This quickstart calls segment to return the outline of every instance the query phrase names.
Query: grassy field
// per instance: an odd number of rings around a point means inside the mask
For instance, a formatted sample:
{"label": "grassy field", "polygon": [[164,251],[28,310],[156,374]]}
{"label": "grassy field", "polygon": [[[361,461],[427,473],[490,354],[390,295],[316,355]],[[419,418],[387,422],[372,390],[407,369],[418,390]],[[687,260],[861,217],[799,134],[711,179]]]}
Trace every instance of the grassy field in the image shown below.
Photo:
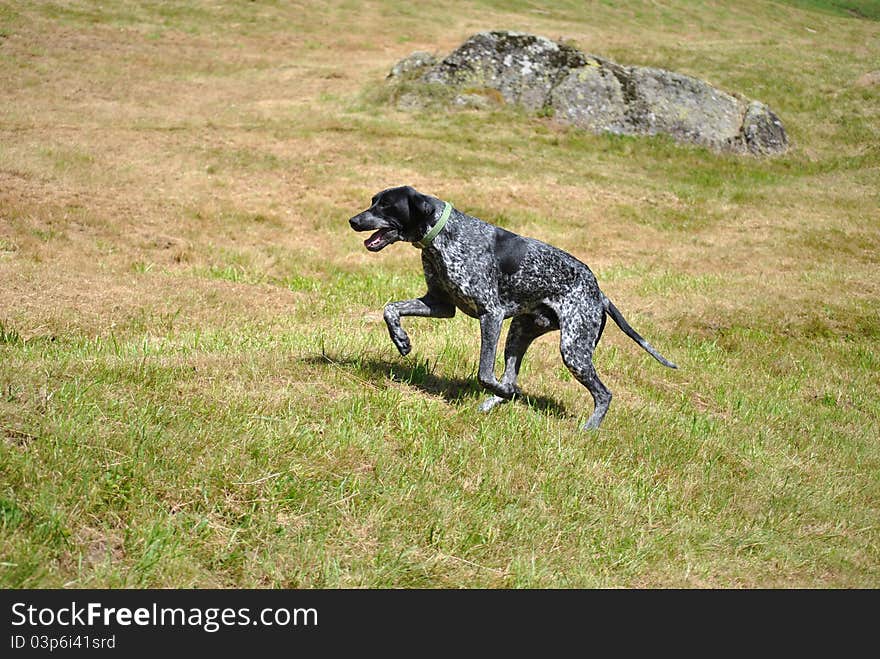
{"label": "grassy field", "polygon": [[[865,75],[880,66],[880,12],[876,2],[434,2],[421,6],[403,2],[12,2],[0,0],[0,556],[0,586],[31,587],[880,587],[880,86]],[[470,318],[406,320],[415,349],[402,359],[389,341],[380,315],[384,303],[424,293],[417,253],[401,244],[371,255],[346,222],[380,189],[405,182],[510,230],[558,244],[591,265],[608,297],[680,371],[664,369],[611,325],[597,351],[597,370],[616,396],[600,432],[581,433],[593,401],[562,365],[554,334],[538,340],[527,357],[520,382],[529,399],[480,415],[477,379],[478,325]],[[784,120],[794,147],[771,161],[724,155],[668,141],[590,135],[511,110],[402,113],[382,102],[385,75],[395,61],[417,49],[444,53],[483,29],[519,29],[565,40],[623,63],[671,68],[768,103]]]}

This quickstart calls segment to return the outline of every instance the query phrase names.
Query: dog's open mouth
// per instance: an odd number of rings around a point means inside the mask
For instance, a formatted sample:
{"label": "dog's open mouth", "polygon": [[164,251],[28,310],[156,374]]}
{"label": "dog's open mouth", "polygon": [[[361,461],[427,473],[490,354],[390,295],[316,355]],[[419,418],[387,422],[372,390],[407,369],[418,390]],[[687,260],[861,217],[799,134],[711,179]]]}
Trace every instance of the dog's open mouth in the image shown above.
{"label": "dog's open mouth", "polygon": [[375,232],[368,238],[364,242],[365,247],[370,251],[376,252],[382,249],[392,242],[389,234],[393,233],[395,229],[389,228],[382,228]]}

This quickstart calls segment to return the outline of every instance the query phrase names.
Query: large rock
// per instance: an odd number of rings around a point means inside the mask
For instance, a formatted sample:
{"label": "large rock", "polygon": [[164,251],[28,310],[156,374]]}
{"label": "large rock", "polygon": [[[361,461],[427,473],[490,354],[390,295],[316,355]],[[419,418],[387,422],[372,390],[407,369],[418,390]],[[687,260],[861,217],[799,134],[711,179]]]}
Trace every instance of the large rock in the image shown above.
{"label": "large rock", "polygon": [[[766,154],[780,153],[788,148],[787,136],[780,120],[766,105],[726,93],[701,80],[677,73],[649,67],[628,67],[539,36],[515,32],[495,31],[476,34],[439,62],[420,52],[396,64],[389,77],[395,80],[415,81],[399,99],[401,107],[418,107],[420,94],[424,99],[451,98],[454,104],[479,107],[473,100],[491,89],[506,102],[519,105],[530,111],[554,115],[556,120],[593,131],[633,135],[669,134],[677,139],[727,151]],[[434,93],[438,86],[453,92],[446,95]]]}
{"label": "large rock", "polygon": [[530,110],[541,109],[564,71],[584,65],[584,55],[575,49],[538,36],[508,32],[491,32],[474,35],[460,47],[424,74],[425,82],[462,87],[484,87],[498,90],[508,102],[517,103]]}

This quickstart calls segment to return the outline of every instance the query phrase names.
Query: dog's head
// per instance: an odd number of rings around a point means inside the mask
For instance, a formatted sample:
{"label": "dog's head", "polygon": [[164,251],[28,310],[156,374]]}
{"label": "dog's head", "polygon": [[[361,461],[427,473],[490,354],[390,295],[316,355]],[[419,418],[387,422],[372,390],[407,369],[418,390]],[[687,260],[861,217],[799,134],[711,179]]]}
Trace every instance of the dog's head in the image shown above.
{"label": "dog's head", "polygon": [[364,242],[365,247],[371,251],[376,252],[397,241],[418,242],[427,232],[439,201],[420,193],[408,185],[381,191],[373,197],[369,208],[348,220],[354,231],[375,231]]}

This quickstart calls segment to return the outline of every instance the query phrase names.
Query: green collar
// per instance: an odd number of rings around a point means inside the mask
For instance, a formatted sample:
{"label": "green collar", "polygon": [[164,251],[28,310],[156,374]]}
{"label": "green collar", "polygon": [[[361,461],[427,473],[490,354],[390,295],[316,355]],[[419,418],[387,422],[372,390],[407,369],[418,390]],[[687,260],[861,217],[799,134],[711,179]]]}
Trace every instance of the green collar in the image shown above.
{"label": "green collar", "polygon": [[440,218],[431,230],[421,239],[413,243],[414,247],[421,249],[429,246],[431,243],[442,230],[446,224],[450,216],[453,209],[452,203],[444,202],[445,206]]}

